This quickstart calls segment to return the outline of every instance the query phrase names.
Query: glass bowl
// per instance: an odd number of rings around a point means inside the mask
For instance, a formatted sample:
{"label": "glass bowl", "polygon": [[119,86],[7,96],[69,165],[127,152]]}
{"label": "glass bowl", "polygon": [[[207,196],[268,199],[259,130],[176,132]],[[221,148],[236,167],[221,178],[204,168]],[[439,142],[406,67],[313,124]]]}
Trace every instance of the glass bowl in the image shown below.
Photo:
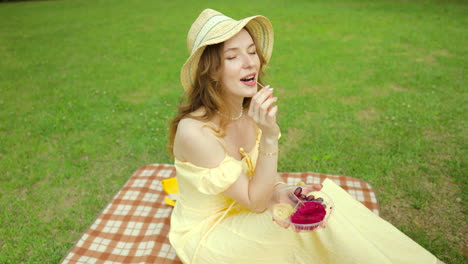
{"label": "glass bowl", "polygon": [[332,213],[334,206],[332,199],[325,193],[321,191],[315,191],[312,186],[308,185],[297,186],[291,185],[287,185],[276,189],[275,193],[272,196],[269,208],[273,220],[280,226],[297,232],[312,231],[325,227],[328,220]]}

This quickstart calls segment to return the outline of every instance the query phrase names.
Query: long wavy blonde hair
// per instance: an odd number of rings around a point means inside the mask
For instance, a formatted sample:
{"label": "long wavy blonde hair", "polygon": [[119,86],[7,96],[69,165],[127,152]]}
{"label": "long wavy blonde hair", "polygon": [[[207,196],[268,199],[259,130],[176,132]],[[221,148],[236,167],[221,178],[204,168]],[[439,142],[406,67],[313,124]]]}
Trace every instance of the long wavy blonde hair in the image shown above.
{"label": "long wavy blonde hair", "polygon": [[[225,91],[221,84],[221,75],[223,68],[223,61],[222,57],[223,43],[212,45],[206,47],[200,59],[197,70],[194,84],[192,88],[182,100],[178,107],[178,113],[170,123],[169,128],[169,139],[168,150],[173,158],[173,148],[175,136],[179,122],[185,118],[191,118],[206,122],[210,121],[219,112],[226,113],[223,115],[219,115],[220,120],[217,128],[209,127],[215,131],[218,137],[225,137],[225,127],[230,121],[227,117],[232,115],[231,111],[227,106]],[[258,80],[261,84],[264,74],[264,66],[266,62],[257,44],[256,51],[260,60],[260,69],[258,75]],[[245,98],[243,102],[243,107],[247,110],[250,104],[251,98]],[[204,110],[202,115],[192,115],[195,111],[202,108]]]}

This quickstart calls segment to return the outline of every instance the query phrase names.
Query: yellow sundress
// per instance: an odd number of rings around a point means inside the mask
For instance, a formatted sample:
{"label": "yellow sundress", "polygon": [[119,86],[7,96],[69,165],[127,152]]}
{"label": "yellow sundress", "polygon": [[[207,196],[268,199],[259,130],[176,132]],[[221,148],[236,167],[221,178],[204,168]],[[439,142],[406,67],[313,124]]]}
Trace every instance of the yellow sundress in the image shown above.
{"label": "yellow sundress", "polygon": [[242,151],[244,157],[240,161],[228,155],[216,168],[203,168],[188,162],[175,161],[176,173],[180,193],[171,216],[170,241],[181,261],[186,264],[343,264],[435,264],[437,258],[392,225],[376,215],[342,189],[331,180],[324,180],[323,191],[333,198],[335,206],[326,228],[308,232],[297,233],[280,227],[273,221],[270,212],[256,213],[244,208],[223,193],[239,176],[241,172],[251,175],[254,169],[258,153],[256,146],[249,154]]}

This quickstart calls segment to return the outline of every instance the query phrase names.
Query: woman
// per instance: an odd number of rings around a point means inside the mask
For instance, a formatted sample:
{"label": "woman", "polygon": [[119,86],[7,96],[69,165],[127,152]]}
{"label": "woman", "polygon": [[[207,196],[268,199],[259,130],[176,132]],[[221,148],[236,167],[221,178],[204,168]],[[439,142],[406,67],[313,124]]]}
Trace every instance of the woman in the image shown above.
{"label": "woman", "polygon": [[[188,48],[191,54],[181,71],[181,81],[187,95],[187,103],[179,106],[179,113],[171,123],[170,134],[170,149],[174,155],[180,193],[171,218],[170,241],[183,263],[308,263],[380,263],[436,263],[436,258],[391,225],[373,214],[331,181],[323,182],[323,190],[332,196],[335,203],[335,211],[326,228],[311,232],[297,233],[279,227],[265,210],[275,189],[285,187],[277,173],[279,128],[276,121],[277,107],[277,98],[273,96],[273,89],[268,87],[261,88],[263,69],[270,59],[273,45],[273,31],[269,20],[262,16],[255,16],[237,21],[208,8],[202,12],[192,26],[188,34]],[[320,190],[322,185],[316,185],[309,188]]]}

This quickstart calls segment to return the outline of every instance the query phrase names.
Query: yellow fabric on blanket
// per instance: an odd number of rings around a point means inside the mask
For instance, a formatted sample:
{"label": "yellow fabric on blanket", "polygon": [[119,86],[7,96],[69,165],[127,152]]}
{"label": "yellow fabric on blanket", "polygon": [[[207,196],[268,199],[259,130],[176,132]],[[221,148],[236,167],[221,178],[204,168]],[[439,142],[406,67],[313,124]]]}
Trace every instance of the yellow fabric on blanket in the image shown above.
{"label": "yellow fabric on blanket", "polygon": [[[344,254],[348,260],[344,263],[436,263],[436,258],[426,250],[388,222],[374,214],[358,201],[354,199],[344,190],[328,179],[323,182],[323,191],[331,195],[335,204],[335,210],[329,221],[328,226],[320,235],[320,244],[327,245],[335,251],[348,252]],[[326,262],[329,263],[336,263],[334,261]],[[364,255],[365,261],[361,260]]]}
{"label": "yellow fabric on blanket", "polygon": [[[169,195],[178,195],[179,191],[177,180],[177,178],[175,177],[170,177],[172,178],[168,178],[161,181],[162,187],[163,185],[163,190]],[[165,198],[164,196],[164,202],[169,205],[172,206],[176,205],[175,204],[175,200],[170,198],[171,197],[166,196]]]}
{"label": "yellow fabric on blanket", "polygon": [[161,181],[163,188],[164,191],[168,194],[172,194],[179,193],[179,190],[176,177],[170,177],[172,178],[168,178]]}
{"label": "yellow fabric on blanket", "polygon": [[179,257],[185,263],[217,263],[221,264],[264,263],[282,263],[323,264],[327,263],[368,264],[401,264],[436,263],[435,257],[389,223],[377,216],[331,180],[324,180],[323,191],[330,195],[334,201],[335,207],[326,228],[307,233],[297,233],[282,228],[273,222],[269,212],[255,213],[244,208],[222,193],[239,175],[241,169],[245,171],[244,160],[239,161],[227,156],[218,168],[211,169],[199,167],[188,162],[175,161],[180,193],[171,217],[171,227],[169,238]]}

